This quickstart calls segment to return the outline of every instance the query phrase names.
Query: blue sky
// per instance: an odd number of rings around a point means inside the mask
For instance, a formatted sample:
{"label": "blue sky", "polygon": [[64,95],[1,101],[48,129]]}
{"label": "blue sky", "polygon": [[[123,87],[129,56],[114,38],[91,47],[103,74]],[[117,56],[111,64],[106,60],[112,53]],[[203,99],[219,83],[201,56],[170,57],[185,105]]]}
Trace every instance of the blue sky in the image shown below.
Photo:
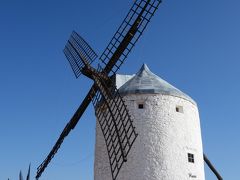
{"label": "blue sky", "polygon": [[[0,179],[17,179],[20,169],[27,171],[28,164],[32,162],[32,177],[35,176],[37,166],[42,162],[50,150],[66,124],[84,97],[92,83],[89,79],[83,76],[76,80],[67,61],[63,55],[62,50],[70,34],[73,29],[80,33],[96,51],[100,55],[126,14],[133,1],[122,0],[116,1],[109,0],[97,1],[70,0],[34,1],[0,0],[0,125]],[[198,103],[201,121],[204,151],[212,161],[225,179],[233,180],[238,177],[237,173],[240,169],[240,140],[240,124],[239,119],[240,85],[239,81],[240,73],[240,35],[240,2],[236,0],[227,1],[221,0],[185,0],[181,1],[165,0],[160,6],[153,19],[142,37],[121,69],[119,73],[134,74],[141,66],[143,62],[147,63],[151,70],[158,75],[191,96]],[[95,120],[93,108],[89,107],[74,131],[68,137],[57,155],[41,178],[43,180],[56,179],[60,180],[73,179],[93,179],[94,142]],[[207,180],[216,179],[207,169],[206,174]]]}

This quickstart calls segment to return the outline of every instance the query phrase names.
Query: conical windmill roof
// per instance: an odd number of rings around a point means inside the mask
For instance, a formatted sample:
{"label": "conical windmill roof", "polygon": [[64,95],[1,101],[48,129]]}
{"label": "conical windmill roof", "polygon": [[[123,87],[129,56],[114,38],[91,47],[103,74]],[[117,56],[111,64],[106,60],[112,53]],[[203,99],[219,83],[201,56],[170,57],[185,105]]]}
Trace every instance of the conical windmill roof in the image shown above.
{"label": "conical windmill roof", "polygon": [[193,103],[195,104],[194,100],[190,97],[175,87],[156,75],[150,71],[150,70],[145,63],[143,65],[136,75],[135,75],[129,80],[119,88],[119,92],[123,95],[132,94],[161,94],[174,96],[182,98],[188,100]]}

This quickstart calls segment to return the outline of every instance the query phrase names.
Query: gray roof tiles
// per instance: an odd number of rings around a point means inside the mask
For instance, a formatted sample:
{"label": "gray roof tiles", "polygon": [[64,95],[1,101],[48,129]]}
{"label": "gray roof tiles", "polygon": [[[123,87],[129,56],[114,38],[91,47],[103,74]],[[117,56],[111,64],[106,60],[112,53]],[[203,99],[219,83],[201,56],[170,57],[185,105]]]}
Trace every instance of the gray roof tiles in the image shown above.
{"label": "gray roof tiles", "polygon": [[122,86],[119,87],[119,91],[122,95],[133,94],[162,94],[174,96],[182,98],[190,101],[195,104],[196,104],[193,99],[181,91],[170,84],[153,73],[152,73],[145,63],[138,72],[137,74],[132,76],[132,78],[127,78],[131,80],[128,80],[124,83],[122,82],[125,76],[122,76],[123,79],[120,78],[122,77],[118,75],[118,80],[116,81],[121,81]]}

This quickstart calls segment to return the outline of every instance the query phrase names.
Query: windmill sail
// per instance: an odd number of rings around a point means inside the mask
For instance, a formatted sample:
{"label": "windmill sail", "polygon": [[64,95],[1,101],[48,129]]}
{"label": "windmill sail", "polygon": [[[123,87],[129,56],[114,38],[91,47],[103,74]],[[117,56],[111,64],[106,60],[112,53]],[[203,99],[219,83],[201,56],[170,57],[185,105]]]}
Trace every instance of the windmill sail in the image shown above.
{"label": "windmill sail", "polygon": [[127,161],[127,156],[137,136],[133,123],[129,114],[126,106],[116,87],[110,86],[105,83],[105,81],[101,81],[101,78],[94,77],[95,82],[97,85],[99,90],[96,94],[92,100],[92,102],[95,108],[95,112],[103,134],[107,148],[110,165],[113,180],[115,180],[123,164],[123,163]]}
{"label": "windmill sail", "polygon": [[86,41],[79,35],[74,31],[73,31],[69,40],[63,51],[70,64],[73,71],[77,79],[82,73],[81,70],[85,65],[83,62],[83,57],[89,65],[90,64],[97,58],[97,55]]}
{"label": "windmill sail", "polygon": [[161,2],[161,0],[136,0],[122,23],[104,51],[100,57],[100,61],[101,60],[103,64],[105,64],[107,69],[104,70],[107,72],[111,72],[111,74],[109,75],[116,73],[125,60],[132,49],[142,34],[158,7]]}

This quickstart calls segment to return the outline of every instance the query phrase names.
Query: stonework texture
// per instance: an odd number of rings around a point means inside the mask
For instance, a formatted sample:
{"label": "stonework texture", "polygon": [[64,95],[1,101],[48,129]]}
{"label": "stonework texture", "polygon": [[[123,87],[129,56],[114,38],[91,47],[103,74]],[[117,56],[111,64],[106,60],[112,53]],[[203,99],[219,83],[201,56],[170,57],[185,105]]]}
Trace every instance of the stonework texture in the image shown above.
{"label": "stonework texture", "polygon": [[[122,167],[116,180],[187,180],[191,179],[196,180],[204,180],[204,166],[202,145],[200,123],[198,109],[196,104],[181,98],[167,95],[157,94],[141,94],[137,95],[127,95],[123,97],[134,122],[138,136],[128,156],[127,161]],[[97,180],[113,180],[112,179],[106,145],[100,128],[97,122],[96,129],[95,162],[94,163],[94,179]],[[194,163],[188,162],[188,153],[194,154]],[[184,112],[177,112],[175,107],[182,107]],[[138,108],[138,103],[143,103],[145,108],[141,109]]]}

